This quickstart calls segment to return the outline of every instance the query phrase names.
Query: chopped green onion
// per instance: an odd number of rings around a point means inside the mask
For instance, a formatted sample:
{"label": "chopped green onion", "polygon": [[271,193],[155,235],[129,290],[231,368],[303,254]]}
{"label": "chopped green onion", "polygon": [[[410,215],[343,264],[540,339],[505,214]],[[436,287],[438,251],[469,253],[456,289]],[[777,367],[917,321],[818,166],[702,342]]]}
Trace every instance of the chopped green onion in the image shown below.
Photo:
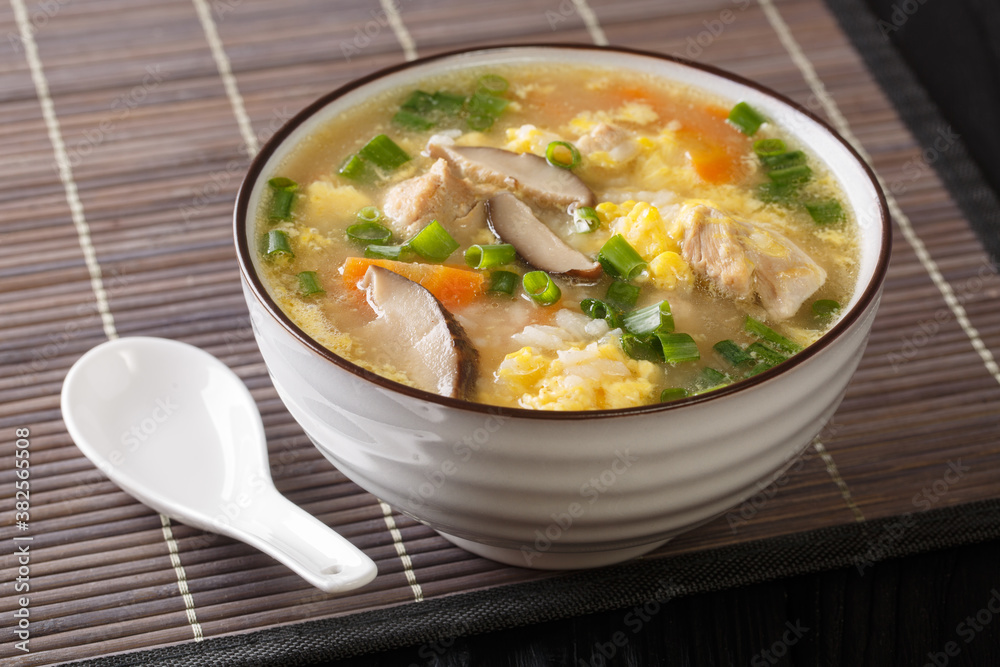
{"label": "chopped green onion", "polygon": [[454,115],[462,109],[466,102],[466,96],[445,91],[436,91],[432,97],[432,102],[434,110],[447,115]]}
{"label": "chopped green onion", "polygon": [[577,206],[573,212],[573,218],[575,226],[575,230],[579,233],[590,233],[598,229],[600,222],[599,216],[594,208],[586,206]]}
{"label": "chopped green onion", "polygon": [[435,108],[435,100],[433,95],[421,90],[415,90],[400,107],[402,110],[421,115],[428,113]]}
{"label": "chopped green onion", "polygon": [[273,177],[268,182],[269,186],[275,189],[296,189],[299,185],[294,181],[286,177]]}
{"label": "chopped green onion", "polygon": [[367,258],[388,259],[400,261],[407,261],[409,254],[409,249],[407,245],[390,245],[370,244],[365,247],[363,255]]}
{"label": "chopped green onion", "polygon": [[358,154],[355,154],[350,156],[338,170],[338,174],[352,180],[364,182],[374,180],[375,174],[368,162]]}
{"label": "chopped green onion", "polygon": [[627,314],[622,319],[623,327],[628,332],[638,336],[660,333],[671,333],[674,329],[674,322],[669,303],[665,299],[659,303],[644,307]]}
{"label": "chopped green onion", "polygon": [[768,173],[768,177],[772,182],[782,184],[801,183],[809,179],[812,174],[811,168],[807,165],[798,165],[789,167],[773,170]]}
{"label": "chopped green onion", "polygon": [[[578,150],[573,144],[563,141],[553,141],[548,144],[545,154],[545,158],[549,165],[566,169],[571,169],[580,164],[581,156]],[[563,158],[568,151],[568,160]],[[561,158],[559,153],[563,153]]]}
{"label": "chopped green onion", "polygon": [[510,295],[514,292],[518,279],[518,274],[509,271],[501,270],[491,271],[489,284],[485,291],[492,292],[502,293]]}
{"label": "chopped green onion", "polygon": [[804,165],[806,164],[807,160],[805,153],[799,149],[794,151],[787,151],[775,154],[760,155],[760,160],[763,165],[771,170],[775,170]]}
{"label": "chopped green onion", "polygon": [[747,353],[751,355],[757,361],[773,366],[785,361],[788,357],[780,352],[775,350],[761,342],[758,341],[751,344],[747,347]]}
{"label": "chopped green onion", "polygon": [[363,222],[349,226],[346,230],[347,237],[352,241],[363,245],[374,244],[385,244],[391,239],[392,235],[391,230],[384,226],[375,222]]}
{"label": "chopped green onion", "polygon": [[685,333],[658,333],[654,335],[659,341],[661,345],[663,354],[663,360],[667,363],[676,363],[686,361],[691,361],[700,359],[700,354],[696,343],[690,335]]}
{"label": "chopped green onion", "polygon": [[392,121],[395,124],[412,131],[423,131],[432,128],[435,124],[422,116],[412,112],[404,110],[400,110],[393,116]]}
{"label": "chopped green onion", "polygon": [[434,220],[426,226],[405,244],[424,259],[441,262],[447,259],[460,245],[441,224]]}
{"label": "chopped green onion", "polygon": [[495,95],[485,91],[477,91],[468,99],[467,106],[470,115],[487,115],[496,118],[505,110],[509,103],[507,99]]}
{"label": "chopped green onion", "polygon": [[380,210],[374,206],[366,206],[356,211],[355,218],[358,223],[379,223],[383,220],[383,216]]}
{"label": "chopped green onion", "polygon": [[660,402],[667,402],[687,397],[690,395],[687,389],[678,387],[672,387],[663,389],[660,395]]}
{"label": "chopped green onion", "polygon": [[628,281],[634,278],[646,267],[647,263],[621,234],[614,234],[604,245],[599,252],[598,261],[610,275]]}
{"label": "chopped green onion", "polygon": [[755,153],[762,158],[774,156],[785,153],[787,149],[784,141],[778,138],[768,138],[759,140],[754,142],[753,147]]}
{"label": "chopped green onion", "polygon": [[804,205],[808,213],[817,224],[827,224],[843,220],[845,218],[843,209],[840,203],[836,199],[812,203],[805,203]]}
{"label": "chopped green onion", "polygon": [[306,297],[326,293],[319,283],[317,276],[316,271],[304,271],[297,274],[299,285],[299,291],[300,295]]}
{"label": "chopped green onion", "polygon": [[744,102],[740,102],[733,107],[728,116],[728,121],[741,132],[751,137],[767,119],[751,106]]}
{"label": "chopped green onion", "polygon": [[495,117],[487,114],[477,114],[469,116],[467,120],[467,124],[469,128],[475,131],[483,132],[489,129],[495,121]]}
{"label": "chopped green onion", "polygon": [[295,193],[299,185],[290,179],[283,177],[277,177],[269,180],[268,184],[271,189],[271,198],[268,216],[270,220],[274,221],[291,219],[291,211],[294,201]]}
{"label": "chopped green onion", "polygon": [[711,367],[704,367],[695,382],[697,389],[697,393],[702,393],[713,390],[731,383],[731,378],[723,372]]}
{"label": "chopped green onion", "polygon": [[411,159],[409,155],[385,134],[380,134],[371,139],[366,145],[359,150],[358,155],[382,170],[392,171]]}
{"label": "chopped green onion", "polygon": [[490,245],[473,245],[469,247],[465,253],[465,263],[472,268],[479,269],[484,269],[500,265],[508,264],[514,261],[516,257],[516,252],[513,245],[509,244],[494,244]]}
{"label": "chopped green onion", "polygon": [[762,184],[758,187],[757,194],[758,199],[766,203],[772,203],[789,204],[793,202],[798,195],[800,183],[783,183],[767,182]]}
{"label": "chopped green onion", "polygon": [[769,370],[774,367],[774,365],[766,362],[759,362],[754,366],[747,372],[746,377],[753,377],[765,371]]}
{"label": "chopped green onion", "polygon": [[821,299],[813,302],[811,306],[814,314],[818,317],[824,319],[829,318],[836,314],[841,309],[841,305],[837,301],[829,299]]}
{"label": "chopped green onion", "polygon": [[630,334],[624,334],[621,338],[621,343],[623,351],[631,358],[639,360],[644,360],[656,362],[663,362],[663,352],[658,340],[653,336],[637,336]]}
{"label": "chopped green onion", "polygon": [[782,336],[772,329],[753,317],[747,316],[744,325],[744,330],[749,333],[773,345],[783,352],[793,354],[803,350],[802,346]]}
{"label": "chopped green onion", "polygon": [[505,92],[509,86],[508,82],[503,76],[491,73],[479,77],[478,84],[481,89],[492,94],[497,94]]}
{"label": "chopped green onion", "polygon": [[614,280],[608,287],[605,296],[606,300],[621,310],[623,310],[634,307],[637,302],[641,291],[640,287],[618,280]]}
{"label": "chopped green onion", "polygon": [[522,285],[526,293],[537,303],[544,306],[552,305],[560,299],[561,295],[561,291],[546,271],[537,270],[526,273],[522,279]]}
{"label": "chopped green onion", "polygon": [[581,310],[591,318],[605,320],[612,329],[620,328],[620,319],[621,313],[620,309],[610,303],[605,302],[594,298],[586,298],[580,302]]}
{"label": "chopped green onion", "polygon": [[753,357],[732,340],[726,339],[716,343],[713,348],[721,357],[734,366],[739,366],[748,362],[753,361]]}
{"label": "chopped green onion", "polygon": [[291,249],[290,242],[288,235],[284,230],[275,229],[269,231],[265,237],[264,250],[265,254],[269,257],[280,255],[295,256]]}

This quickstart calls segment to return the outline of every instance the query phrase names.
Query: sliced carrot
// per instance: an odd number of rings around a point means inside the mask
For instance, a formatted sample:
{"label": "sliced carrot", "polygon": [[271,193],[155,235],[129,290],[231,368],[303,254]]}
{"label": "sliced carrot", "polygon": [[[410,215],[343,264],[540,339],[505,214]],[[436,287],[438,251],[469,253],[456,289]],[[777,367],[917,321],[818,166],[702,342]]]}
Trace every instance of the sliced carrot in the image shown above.
{"label": "sliced carrot", "polygon": [[485,288],[485,275],[475,271],[443,265],[401,262],[392,260],[357,257],[349,257],[342,266],[341,271],[345,285],[349,288],[357,289],[357,285],[371,265],[379,266],[410,279],[426,288],[449,310],[466,304],[483,293]]}
{"label": "sliced carrot", "polygon": [[742,175],[739,159],[734,157],[730,152],[723,147],[716,145],[703,145],[688,151],[692,166],[701,179],[710,183],[717,183],[732,182]]}
{"label": "sliced carrot", "polygon": [[694,169],[703,180],[712,183],[732,182],[742,180],[745,171],[742,162],[742,156],[748,149],[749,139],[743,135],[726,121],[728,111],[720,107],[708,106],[700,109],[701,113],[684,118],[679,135],[687,140],[690,145],[688,152]]}

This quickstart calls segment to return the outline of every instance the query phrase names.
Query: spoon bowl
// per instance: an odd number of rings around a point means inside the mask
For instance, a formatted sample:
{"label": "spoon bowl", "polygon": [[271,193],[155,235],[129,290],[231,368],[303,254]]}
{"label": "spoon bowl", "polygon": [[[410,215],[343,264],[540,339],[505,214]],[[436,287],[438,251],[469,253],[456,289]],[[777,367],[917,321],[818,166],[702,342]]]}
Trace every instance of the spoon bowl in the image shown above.
{"label": "spoon bowl", "polygon": [[254,546],[282,562],[313,585],[327,592],[343,592],[368,584],[376,575],[376,564],[351,543],[276,491],[270,476],[264,429],[256,404],[243,382],[225,364],[201,349],[178,341],[146,337],[132,337],[109,341],[90,350],[72,366],[62,387],[61,406],[66,427],[81,451],[118,486],[154,510],[193,527],[224,534]]}

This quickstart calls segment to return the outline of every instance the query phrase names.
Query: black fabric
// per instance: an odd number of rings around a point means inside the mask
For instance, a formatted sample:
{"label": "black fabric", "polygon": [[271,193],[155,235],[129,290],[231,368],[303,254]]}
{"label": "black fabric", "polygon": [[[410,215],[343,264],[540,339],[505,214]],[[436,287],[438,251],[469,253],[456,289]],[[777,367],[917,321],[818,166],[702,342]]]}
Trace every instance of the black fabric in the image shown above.
{"label": "black fabric", "polygon": [[[655,605],[679,597],[842,567],[867,568],[876,562],[917,553],[1000,538],[1000,499],[851,524],[683,555],[640,560],[613,567],[554,576],[541,581],[455,595],[334,618],[298,623],[271,629],[73,663],[97,667],[152,665],[195,667],[203,665],[304,665],[414,645],[446,642],[458,637],[637,605]],[[876,19],[859,0],[828,0],[832,9],[920,144],[929,147],[948,125],[880,29]],[[1000,205],[960,140],[932,163],[996,262],[1000,256]]]}
{"label": "black fabric", "polygon": [[867,568],[877,561],[1000,537],[1000,499],[856,524],[850,524],[673,557],[639,560],[613,567],[571,573],[529,583],[444,597],[336,618],[325,619],[141,652],[73,663],[95,667],[117,667],[125,665],[199,666],[246,665],[303,665],[420,644],[445,643],[457,637],[636,605],[646,605],[648,613],[671,598],[746,585],[805,573],[844,567]]}
{"label": "black fabric", "polygon": [[[927,0],[866,0],[878,15],[873,15],[862,0],[826,0],[834,14],[925,153],[924,161],[936,171],[977,233],[995,267],[1000,268],[1000,148],[1000,124],[996,119],[1000,106],[1000,9],[995,0],[966,0],[934,3]],[[921,74],[918,80],[906,60]],[[946,139],[957,134],[961,140],[951,142]],[[974,137],[973,141],[963,141],[960,137]]]}

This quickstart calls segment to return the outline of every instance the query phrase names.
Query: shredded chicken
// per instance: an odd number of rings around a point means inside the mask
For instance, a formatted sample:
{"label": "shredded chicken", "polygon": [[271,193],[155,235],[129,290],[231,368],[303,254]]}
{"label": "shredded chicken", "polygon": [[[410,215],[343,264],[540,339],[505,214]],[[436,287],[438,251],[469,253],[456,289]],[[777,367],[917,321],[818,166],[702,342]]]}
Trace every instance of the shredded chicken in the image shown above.
{"label": "shredded chicken", "polygon": [[477,196],[464,180],[453,175],[446,161],[439,158],[426,173],[397,183],[387,192],[382,209],[393,225],[394,231],[403,236],[413,235],[433,220],[447,226],[457,219],[466,216],[478,202]]}
{"label": "shredded chicken", "polygon": [[577,141],[576,146],[583,154],[587,155],[597,152],[605,152],[614,160],[618,162],[626,162],[636,155],[638,148],[631,133],[620,127],[602,121],[594,127]]}
{"label": "shredded chicken", "polygon": [[697,274],[707,279],[720,291],[742,299],[752,299],[756,296],[769,315],[779,320],[793,316],[801,306],[826,280],[826,271],[789,239],[780,233],[762,224],[736,220],[714,208],[701,204],[689,204],[682,209],[679,219],[684,231],[681,247],[682,256]]}

